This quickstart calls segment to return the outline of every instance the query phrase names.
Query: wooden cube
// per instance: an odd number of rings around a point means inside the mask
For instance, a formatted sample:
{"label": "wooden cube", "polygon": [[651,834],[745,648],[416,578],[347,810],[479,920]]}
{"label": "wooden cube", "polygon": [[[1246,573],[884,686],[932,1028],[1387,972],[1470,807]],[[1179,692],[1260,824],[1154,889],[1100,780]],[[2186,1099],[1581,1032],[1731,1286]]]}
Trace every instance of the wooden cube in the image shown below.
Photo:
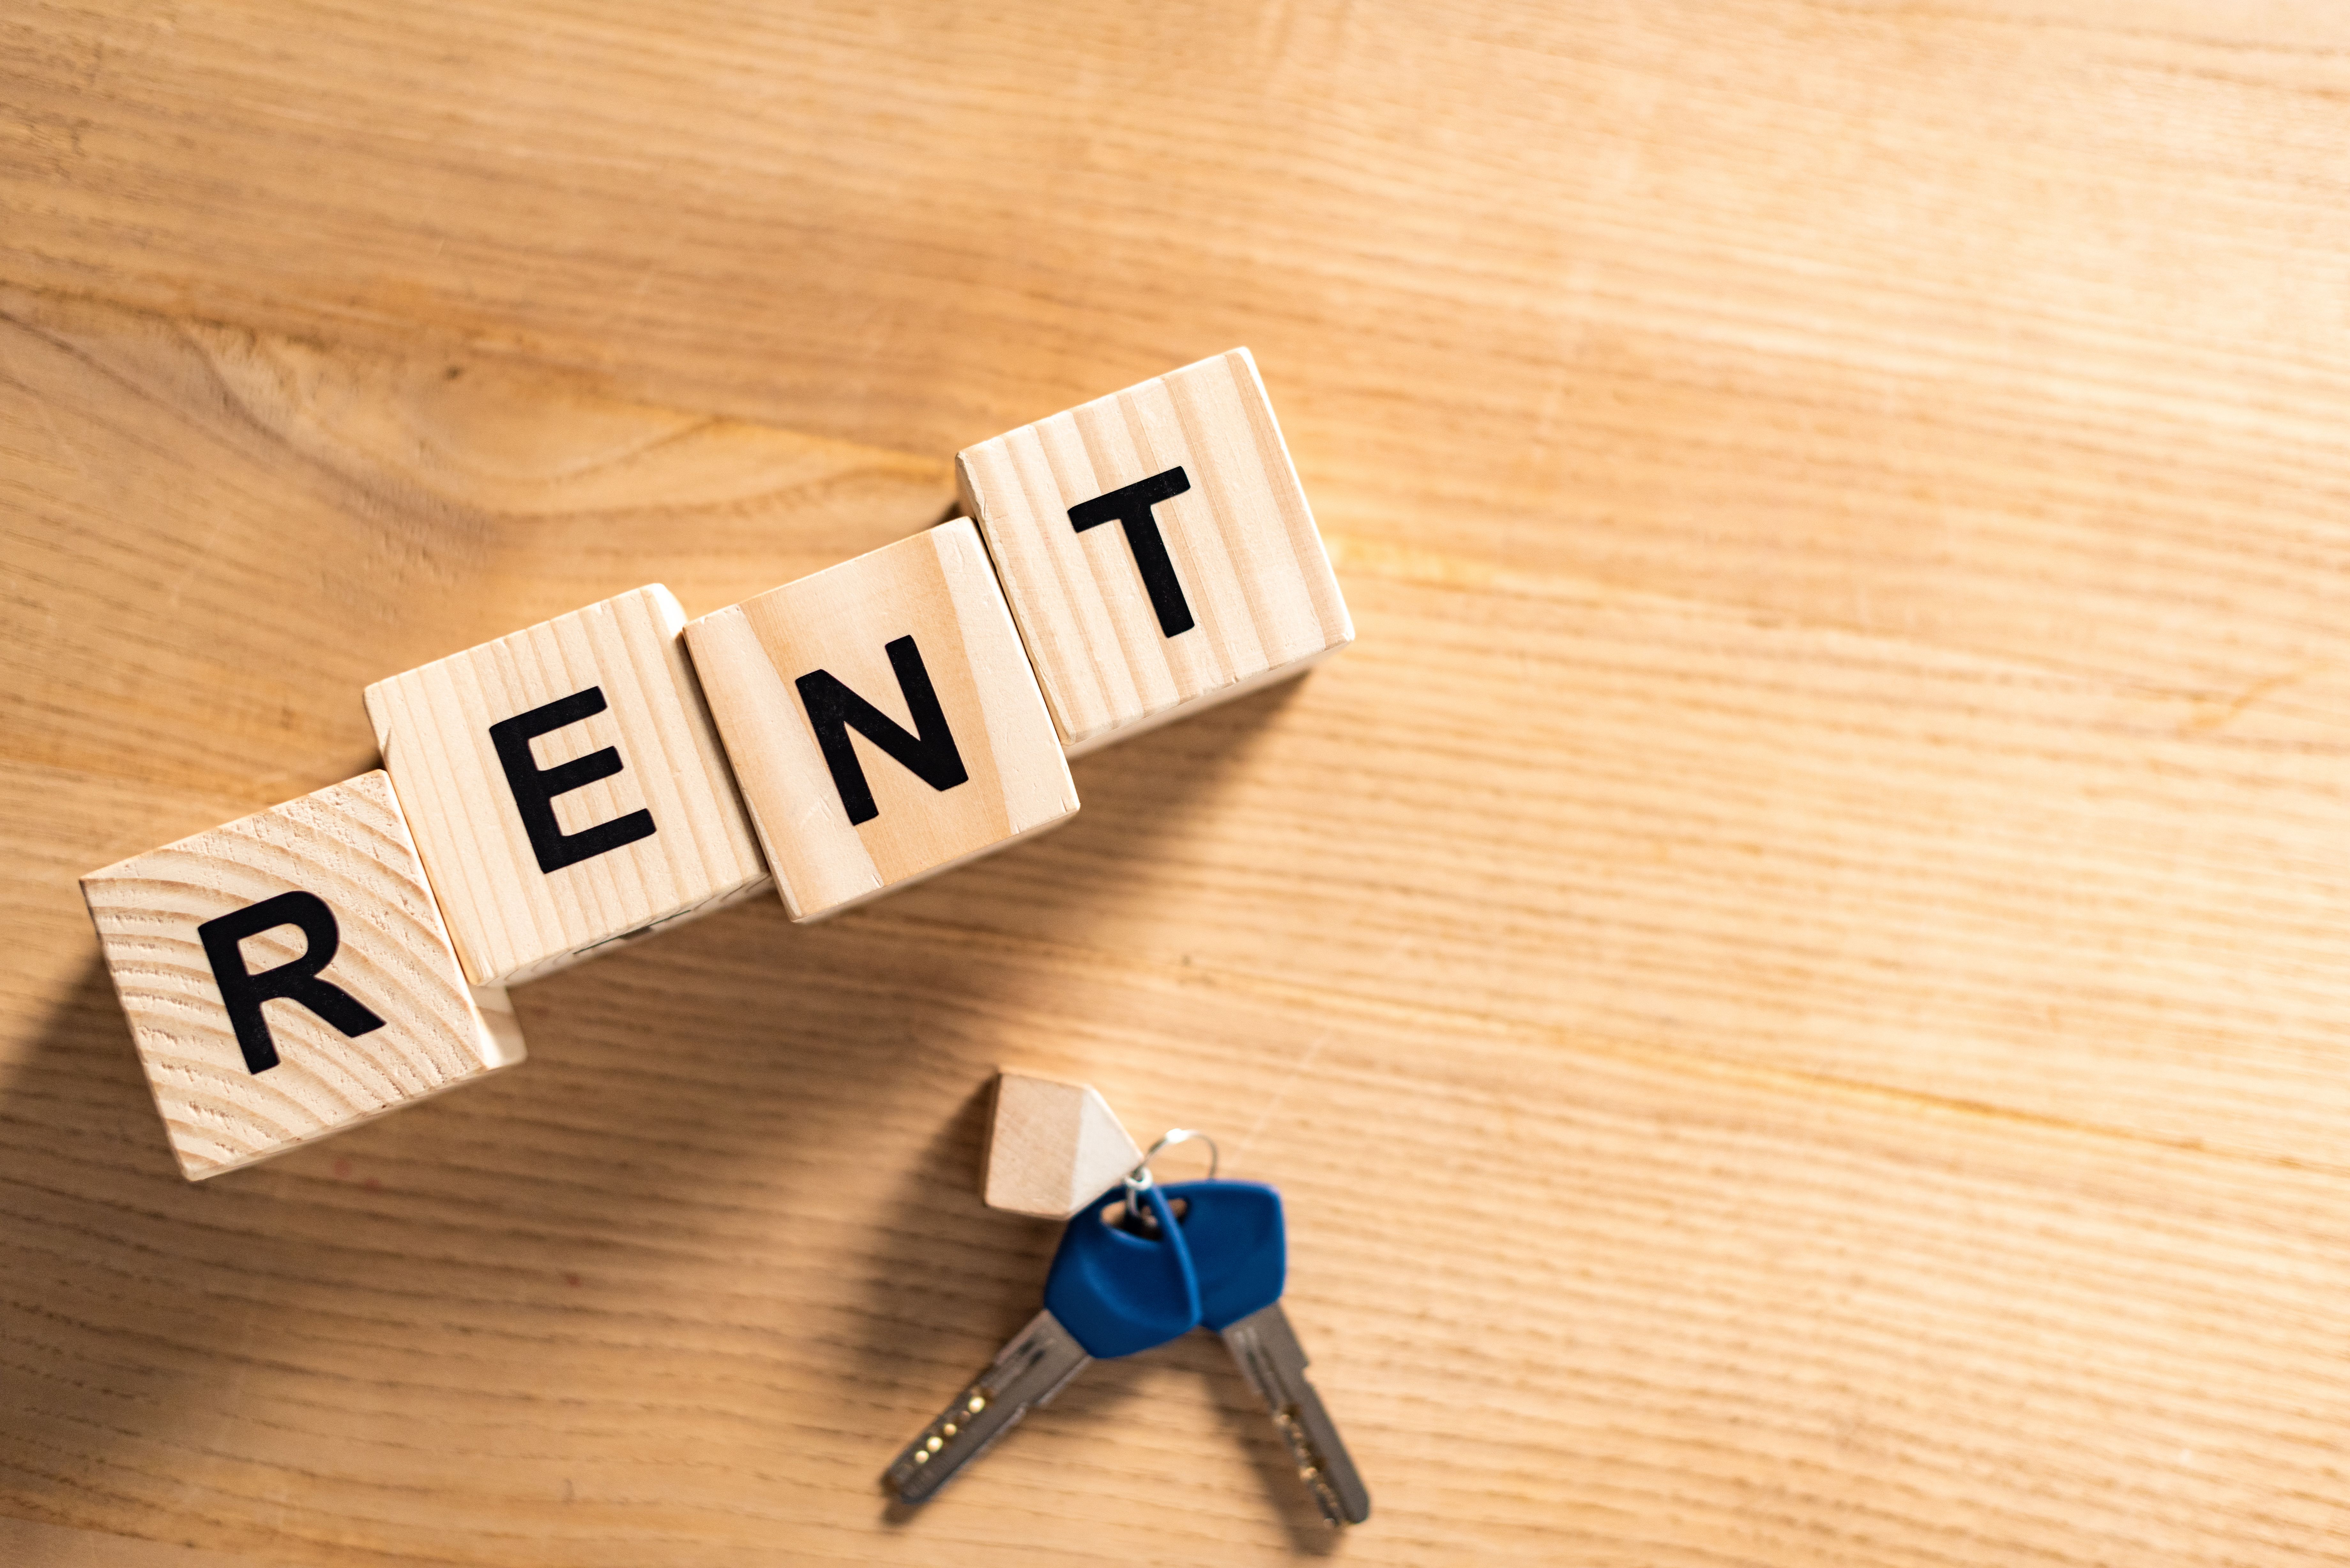
{"label": "wooden cube", "polygon": [[1079,805],[1055,730],[973,525],[961,518],[701,618],[687,627],[687,642],[785,904],[795,920],[822,919],[1066,821]]}
{"label": "wooden cube", "polygon": [[91,873],[80,884],[152,1092],[182,1171],[192,1181],[247,1165],[523,1060],[524,1044],[503,989],[467,987],[389,776],[379,770]]}
{"label": "wooden cube", "polygon": [[1209,358],[963,450],[956,462],[963,506],[979,523],[1062,738],[1073,756],[1301,672],[1354,640],[1353,626],[1252,357],[1244,347]]}
{"label": "wooden cube", "polygon": [[680,639],[685,618],[667,588],[653,584],[369,686],[367,710],[468,977],[474,984],[515,983],[543,975],[600,950],[758,892],[767,873]]}
{"label": "wooden cube", "polygon": [[987,1206],[1045,1219],[1066,1220],[1081,1210],[1139,1164],[1141,1152],[1101,1096],[1090,1086],[1063,1083],[1006,1071],[999,1075],[983,1176],[983,1198]]}

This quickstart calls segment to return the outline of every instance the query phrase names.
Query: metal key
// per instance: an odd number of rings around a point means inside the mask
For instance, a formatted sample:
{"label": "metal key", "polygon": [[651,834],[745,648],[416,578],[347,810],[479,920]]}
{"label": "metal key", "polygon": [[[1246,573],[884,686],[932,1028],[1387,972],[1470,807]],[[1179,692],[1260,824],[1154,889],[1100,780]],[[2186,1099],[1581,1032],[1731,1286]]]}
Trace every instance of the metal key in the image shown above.
{"label": "metal key", "polygon": [[882,1483],[904,1505],[924,1502],[1034,1409],[1045,1405],[1092,1360],[1131,1355],[1179,1337],[1201,1322],[1201,1298],[1189,1251],[1180,1239],[1169,1240],[1175,1221],[1166,1199],[1154,1189],[1141,1195],[1159,1223],[1156,1236],[1137,1235],[1106,1223],[1103,1210],[1127,1195],[1115,1187],[1068,1222],[1048,1272],[1043,1310],[1001,1350],[993,1360],[888,1468]]}
{"label": "metal key", "polygon": [[1263,1398],[1325,1521],[1333,1525],[1362,1523],[1370,1513],[1367,1491],[1319,1397],[1305,1375],[1308,1361],[1278,1302],[1285,1284],[1285,1232],[1280,1199],[1275,1189],[1258,1183],[1211,1179],[1164,1186],[1155,1190],[1186,1206],[1179,1223],[1191,1251],[1201,1301],[1201,1324],[1218,1332],[1243,1374]]}

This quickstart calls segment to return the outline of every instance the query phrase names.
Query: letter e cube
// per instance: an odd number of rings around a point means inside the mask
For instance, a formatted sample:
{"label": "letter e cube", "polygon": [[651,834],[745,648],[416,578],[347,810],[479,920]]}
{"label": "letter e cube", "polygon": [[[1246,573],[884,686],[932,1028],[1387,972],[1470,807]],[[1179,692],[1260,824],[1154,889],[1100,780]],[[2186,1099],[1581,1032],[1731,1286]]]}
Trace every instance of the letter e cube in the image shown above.
{"label": "letter e cube", "polygon": [[468,978],[474,983],[518,983],[561,968],[598,950],[756,893],[766,872],[680,639],[683,614],[665,587],[650,585],[373,684],[365,691],[369,713]]}

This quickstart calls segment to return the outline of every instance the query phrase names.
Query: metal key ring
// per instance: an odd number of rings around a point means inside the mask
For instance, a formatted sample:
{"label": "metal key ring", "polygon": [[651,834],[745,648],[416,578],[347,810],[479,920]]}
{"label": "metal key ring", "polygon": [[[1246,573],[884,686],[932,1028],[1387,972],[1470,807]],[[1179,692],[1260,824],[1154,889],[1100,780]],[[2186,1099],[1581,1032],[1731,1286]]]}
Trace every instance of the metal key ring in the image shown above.
{"label": "metal key ring", "polygon": [[1171,1128],[1152,1144],[1134,1168],[1123,1179],[1126,1191],[1125,1202],[1128,1214],[1146,1223],[1156,1223],[1151,1211],[1144,1203],[1143,1197],[1155,1184],[1149,1164],[1160,1151],[1193,1140],[1205,1142],[1211,1149],[1211,1163],[1208,1179],[1214,1179],[1220,1166],[1220,1148],[1212,1137],[1195,1129]]}

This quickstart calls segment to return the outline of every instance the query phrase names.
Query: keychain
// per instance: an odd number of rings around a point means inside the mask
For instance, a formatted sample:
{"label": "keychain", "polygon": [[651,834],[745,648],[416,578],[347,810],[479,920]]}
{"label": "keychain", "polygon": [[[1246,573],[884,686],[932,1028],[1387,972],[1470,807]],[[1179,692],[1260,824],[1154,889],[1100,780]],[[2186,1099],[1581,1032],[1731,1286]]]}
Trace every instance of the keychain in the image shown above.
{"label": "keychain", "polygon": [[[1325,1520],[1333,1526],[1362,1522],[1369,1514],[1368,1494],[1325,1407],[1305,1376],[1306,1357],[1279,1303],[1285,1282],[1285,1231],[1279,1194],[1267,1184],[1217,1179],[1220,1154],[1211,1137],[1177,1128],[1156,1141],[1128,1174],[1070,1219],[1050,1265],[1042,1309],[885,1471],[883,1485],[905,1505],[924,1502],[1034,1409],[1045,1406],[1091,1361],[1140,1353],[1203,1325],[1218,1332],[1242,1372],[1263,1399]],[[1165,1148],[1194,1139],[1209,1144],[1209,1178],[1161,1187],[1152,1178],[1149,1161]]]}

